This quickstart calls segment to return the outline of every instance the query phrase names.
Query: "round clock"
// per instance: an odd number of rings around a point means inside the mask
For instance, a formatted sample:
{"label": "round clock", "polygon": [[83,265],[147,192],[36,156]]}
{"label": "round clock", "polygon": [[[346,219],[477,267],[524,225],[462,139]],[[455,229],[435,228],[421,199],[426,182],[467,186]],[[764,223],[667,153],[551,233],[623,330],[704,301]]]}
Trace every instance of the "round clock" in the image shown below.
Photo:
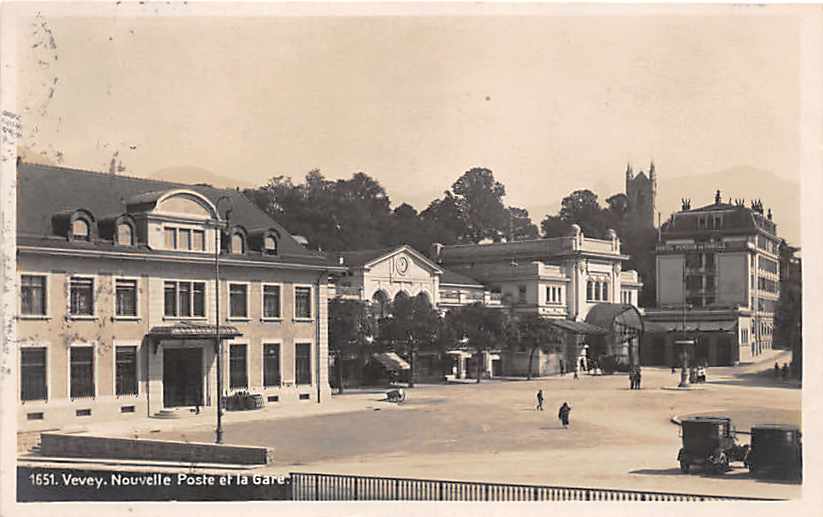
{"label": "round clock", "polygon": [[404,274],[408,271],[409,267],[409,261],[407,257],[401,256],[396,259],[396,268],[399,274]]}

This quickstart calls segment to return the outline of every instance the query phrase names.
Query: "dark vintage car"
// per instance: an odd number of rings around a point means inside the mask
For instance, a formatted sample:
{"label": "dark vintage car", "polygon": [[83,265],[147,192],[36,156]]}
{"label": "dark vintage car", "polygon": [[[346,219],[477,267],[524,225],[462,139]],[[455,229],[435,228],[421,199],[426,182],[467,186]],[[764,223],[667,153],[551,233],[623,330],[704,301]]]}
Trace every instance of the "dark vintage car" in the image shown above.
{"label": "dark vintage car", "polygon": [[762,424],[751,427],[751,443],[749,452],[745,460],[745,464],[753,476],[763,473],[772,473],[789,477],[802,478],[802,446],[800,430],[797,426],[769,424]]}
{"label": "dark vintage car", "polygon": [[678,453],[677,459],[680,464],[681,472],[688,474],[692,465],[697,465],[710,469],[716,473],[723,473],[729,470],[731,461],[744,461],[749,447],[737,444],[734,427],[729,417],[696,416],[684,418],[681,422],[681,433],[683,446]]}

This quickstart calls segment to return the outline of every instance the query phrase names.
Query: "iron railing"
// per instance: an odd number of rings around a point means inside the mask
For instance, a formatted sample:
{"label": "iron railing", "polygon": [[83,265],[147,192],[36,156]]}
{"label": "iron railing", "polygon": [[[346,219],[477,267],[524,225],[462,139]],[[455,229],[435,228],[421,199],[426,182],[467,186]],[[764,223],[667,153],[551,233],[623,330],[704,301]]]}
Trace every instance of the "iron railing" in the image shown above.
{"label": "iron railing", "polygon": [[459,481],[380,477],[311,473],[290,473],[292,499],[302,501],[380,501],[393,500],[416,501],[645,501],[655,502],[747,500],[764,501],[773,499],[746,497],[609,489],[491,483]]}

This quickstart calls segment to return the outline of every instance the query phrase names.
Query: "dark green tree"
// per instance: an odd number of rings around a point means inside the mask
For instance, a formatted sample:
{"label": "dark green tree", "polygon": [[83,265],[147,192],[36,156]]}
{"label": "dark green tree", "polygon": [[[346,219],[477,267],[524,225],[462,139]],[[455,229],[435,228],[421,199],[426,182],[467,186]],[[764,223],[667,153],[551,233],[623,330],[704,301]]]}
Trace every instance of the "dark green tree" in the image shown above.
{"label": "dark green tree", "polygon": [[513,344],[515,344],[521,349],[529,352],[527,377],[530,381],[532,375],[534,354],[541,349],[546,350],[550,347],[558,347],[562,342],[562,335],[555,327],[551,325],[547,319],[535,313],[528,313],[519,316],[514,322],[515,335]]}
{"label": "dark green tree", "polygon": [[476,378],[478,383],[480,382],[482,363],[482,353],[507,347],[509,334],[508,315],[502,310],[488,307],[479,302],[473,304],[452,309],[446,315],[446,321],[460,341],[465,340],[466,344],[478,354],[478,359],[476,363]]}
{"label": "dark green tree", "polygon": [[466,240],[476,243],[488,238],[497,241],[507,233],[510,221],[508,212],[502,200],[505,195],[505,187],[495,180],[491,170],[483,168],[473,168],[462,175],[452,186],[452,191],[456,199],[466,226],[466,230],[463,236]]}
{"label": "dark green tree", "polygon": [[536,239],[540,237],[540,233],[537,226],[532,223],[528,210],[516,207],[508,207],[508,211],[510,222],[509,229],[507,235],[508,240],[513,241]]}
{"label": "dark green tree", "polygon": [[415,381],[415,363],[416,355],[419,350],[436,348],[442,341],[437,337],[441,327],[440,315],[432,306],[427,296],[422,293],[416,297],[398,296],[390,305],[388,315],[381,319],[379,333],[380,339],[388,349],[401,353],[409,359],[410,367],[409,387],[414,387]]}
{"label": "dark green tree", "polygon": [[354,355],[360,359],[361,363],[365,362],[363,358],[367,356],[375,333],[375,320],[371,315],[366,303],[362,301],[333,298],[329,303],[328,323],[329,345],[330,352],[334,355],[336,364],[338,392],[343,393],[344,386],[343,369],[344,360]]}

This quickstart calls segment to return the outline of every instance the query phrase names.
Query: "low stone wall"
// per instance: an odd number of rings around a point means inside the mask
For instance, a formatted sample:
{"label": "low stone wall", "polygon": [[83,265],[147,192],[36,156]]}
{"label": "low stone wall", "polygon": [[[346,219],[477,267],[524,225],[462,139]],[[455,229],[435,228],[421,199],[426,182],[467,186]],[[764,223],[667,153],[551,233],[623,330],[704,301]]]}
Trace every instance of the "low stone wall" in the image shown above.
{"label": "low stone wall", "polygon": [[41,437],[40,454],[44,456],[57,457],[105,459],[124,459],[192,463],[217,463],[247,465],[263,465],[268,463],[268,453],[267,448],[210,444],[122,438],[102,437],[53,433],[43,433]]}

